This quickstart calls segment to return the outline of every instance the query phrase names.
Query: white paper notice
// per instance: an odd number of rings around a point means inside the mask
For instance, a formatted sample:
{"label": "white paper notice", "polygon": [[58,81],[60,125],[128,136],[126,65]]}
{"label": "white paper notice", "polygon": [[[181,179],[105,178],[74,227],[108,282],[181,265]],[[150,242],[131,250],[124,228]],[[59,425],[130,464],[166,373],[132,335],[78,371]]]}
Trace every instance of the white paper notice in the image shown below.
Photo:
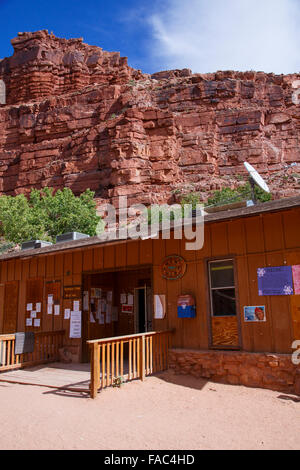
{"label": "white paper notice", "polygon": [[34,319],[34,327],[40,327],[40,319]]}
{"label": "white paper notice", "polygon": [[33,304],[32,303],[28,303],[26,309],[28,311],[32,311],[33,307]]}
{"label": "white paper notice", "polygon": [[120,303],[122,304],[126,304],[127,302],[127,295],[123,293],[122,295],[121,293],[120,299]]}
{"label": "white paper notice", "polygon": [[31,311],[31,318],[36,318],[37,316],[37,312],[35,311]]}
{"label": "white paper notice", "polygon": [[132,294],[128,294],[128,300],[127,304],[129,305],[133,305],[134,303],[134,296]]}
{"label": "white paper notice", "polygon": [[73,301],[73,311],[75,312],[79,312],[80,305],[80,301],[76,300],[78,301]]}
{"label": "white paper notice", "polygon": [[64,312],[64,319],[66,319],[66,320],[70,319],[70,314],[71,310],[69,309],[65,309]]}
{"label": "white paper notice", "polygon": [[53,304],[53,294],[49,294],[48,297],[48,304]]}
{"label": "white paper notice", "polygon": [[112,293],[113,295],[112,291],[108,291],[107,294],[107,300],[108,302],[112,302]]}
{"label": "white paper notice", "polygon": [[36,312],[40,313],[41,311],[41,303],[36,303]]}
{"label": "white paper notice", "polygon": [[26,318],[26,326],[32,326],[32,318]]}
{"label": "white paper notice", "polygon": [[59,314],[60,316],[60,305],[54,305],[54,315],[58,316]]}
{"label": "white paper notice", "polygon": [[81,338],[81,311],[73,311],[71,312],[70,329],[70,338]]}
{"label": "white paper notice", "polygon": [[101,298],[101,292],[102,292],[100,288],[95,288],[95,298]]}
{"label": "white paper notice", "polygon": [[52,315],[52,304],[53,303],[47,305],[47,313],[50,315]]}
{"label": "white paper notice", "polygon": [[166,299],[165,295],[154,295],[154,315],[155,319],[161,319],[165,318],[166,310]]}

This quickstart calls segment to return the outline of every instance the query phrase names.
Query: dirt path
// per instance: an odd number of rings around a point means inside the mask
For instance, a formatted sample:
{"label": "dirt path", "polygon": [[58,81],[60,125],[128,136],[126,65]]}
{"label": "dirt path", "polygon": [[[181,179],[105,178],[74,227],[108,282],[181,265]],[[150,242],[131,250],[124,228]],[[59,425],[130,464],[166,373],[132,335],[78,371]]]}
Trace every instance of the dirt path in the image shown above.
{"label": "dirt path", "polygon": [[0,414],[1,418],[0,437],[0,449],[90,449],[125,450],[136,449],[155,450],[234,449],[300,449],[300,403],[298,398],[271,391],[218,384],[199,380],[189,377],[180,377],[168,372],[156,377],[147,378],[143,384],[139,381],[124,385],[119,389],[111,388],[101,392],[96,400],[91,400],[84,395],[60,392],[41,387],[0,383]]}

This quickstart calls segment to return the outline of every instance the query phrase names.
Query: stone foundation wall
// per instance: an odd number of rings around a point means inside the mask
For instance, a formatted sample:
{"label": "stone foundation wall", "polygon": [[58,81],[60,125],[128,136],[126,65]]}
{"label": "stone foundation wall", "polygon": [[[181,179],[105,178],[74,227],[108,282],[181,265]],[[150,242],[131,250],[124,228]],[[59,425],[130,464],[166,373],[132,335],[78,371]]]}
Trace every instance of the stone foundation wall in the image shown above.
{"label": "stone foundation wall", "polygon": [[293,364],[291,360],[291,355],[285,354],[256,353],[223,351],[200,351],[192,350],[172,349],[170,352],[169,364],[176,374],[192,375],[198,378],[206,378],[213,381],[237,385],[242,385],[251,387],[264,388],[287,393],[294,393],[300,396],[300,367]]}

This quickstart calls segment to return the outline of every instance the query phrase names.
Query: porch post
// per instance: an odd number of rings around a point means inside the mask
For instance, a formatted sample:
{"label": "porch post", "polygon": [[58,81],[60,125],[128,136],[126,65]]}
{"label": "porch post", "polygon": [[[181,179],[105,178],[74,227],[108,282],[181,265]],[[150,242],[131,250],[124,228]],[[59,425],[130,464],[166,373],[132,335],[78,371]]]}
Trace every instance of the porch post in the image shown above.
{"label": "porch post", "polygon": [[94,342],[91,346],[90,344],[91,350],[91,377],[90,390],[91,398],[96,398],[98,390],[100,383],[100,348],[99,344],[95,343]]}
{"label": "porch post", "polygon": [[140,339],[140,349],[139,353],[140,357],[140,370],[139,372],[140,380],[143,381],[145,380],[145,336],[143,335]]}

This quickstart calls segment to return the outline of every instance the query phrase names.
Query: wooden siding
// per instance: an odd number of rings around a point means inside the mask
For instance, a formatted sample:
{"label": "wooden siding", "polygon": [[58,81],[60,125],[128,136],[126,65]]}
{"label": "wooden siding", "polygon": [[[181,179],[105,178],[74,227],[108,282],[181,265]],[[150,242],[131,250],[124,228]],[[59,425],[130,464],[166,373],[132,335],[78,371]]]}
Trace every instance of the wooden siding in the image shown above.
{"label": "wooden siding", "polygon": [[[25,329],[26,305],[29,301],[28,292],[28,282],[42,281],[42,302],[43,314],[41,330],[51,330],[66,329],[68,338],[69,320],[63,320],[63,308],[71,307],[70,301],[63,300],[62,295],[64,286],[81,285],[84,273],[122,271],[152,266],[153,294],[167,294],[167,314],[164,320],[154,320],[154,330],[176,329],[173,341],[173,347],[197,349],[207,349],[210,345],[210,312],[207,275],[207,260],[231,257],[235,261],[239,304],[238,314],[241,344],[243,351],[260,352],[264,351],[282,353],[291,352],[291,345],[294,339],[300,339],[300,296],[259,297],[257,283],[257,267],[300,264],[300,208],[289,210],[205,225],[205,241],[203,249],[198,251],[186,251],[184,240],[153,240],[121,242],[116,245],[81,248],[71,251],[1,262],[0,307],[0,333],[7,333],[4,323],[8,310],[6,292],[12,282],[18,282],[17,321],[17,329],[21,331]],[[167,281],[161,277],[161,264],[164,257],[173,254],[181,255],[187,262],[186,274],[182,279],[175,281]],[[50,280],[60,283],[61,297],[60,301],[61,313],[59,318],[52,317],[51,322],[47,316],[46,305],[47,286]],[[182,294],[191,294],[196,298],[197,314],[196,319],[178,319],[177,314],[177,297]],[[244,323],[243,318],[243,307],[250,305],[266,305],[267,323]],[[78,345],[81,341],[65,339],[70,344]]]}

